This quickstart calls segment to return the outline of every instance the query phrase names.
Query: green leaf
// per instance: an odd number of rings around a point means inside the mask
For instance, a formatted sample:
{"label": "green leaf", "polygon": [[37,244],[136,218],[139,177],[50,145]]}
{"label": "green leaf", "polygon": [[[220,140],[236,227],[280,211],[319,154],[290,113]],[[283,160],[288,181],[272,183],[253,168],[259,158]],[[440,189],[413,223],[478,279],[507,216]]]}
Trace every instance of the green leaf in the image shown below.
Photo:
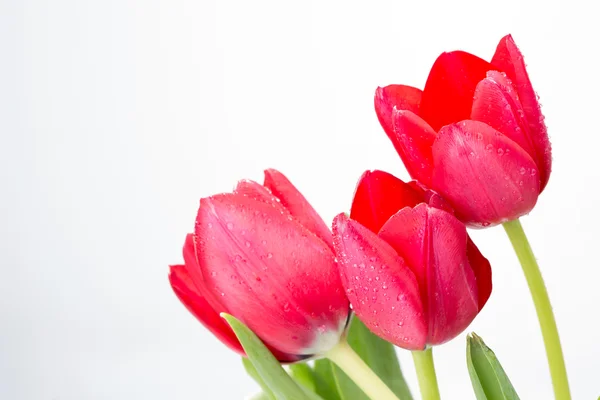
{"label": "green leaf", "polygon": [[316,387],[315,378],[313,370],[305,363],[297,363],[289,366],[290,374],[297,382],[301,384],[309,390],[315,393]]}
{"label": "green leaf", "polygon": [[333,372],[333,363],[327,359],[319,359],[314,362],[314,368],[316,389],[316,393],[325,399],[330,400],[342,400],[337,390],[337,386]]}
{"label": "green leaf", "polygon": [[310,397],[306,395],[304,391],[286,372],[275,357],[271,353],[257,336],[246,326],[234,317],[228,314],[222,313],[221,315],[229,324],[235,333],[248,357],[266,386],[270,389],[277,400],[310,400]]}
{"label": "green leaf", "polygon": [[380,338],[371,332],[358,318],[354,317],[351,323],[348,335],[348,341],[351,346],[364,361],[400,399],[409,400],[413,399],[409,388],[403,376],[394,346],[385,340]]}
{"label": "green leaf", "polygon": [[474,333],[467,336],[467,364],[473,387],[477,400],[518,400],[519,398],[509,379],[492,350],[486,346],[482,339]]}
{"label": "green leaf", "polygon": [[274,400],[275,398],[272,392],[266,384],[256,369],[251,361],[247,358],[242,358],[242,362],[245,369],[249,376],[253,378],[259,385],[263,391],[262,397],[269,400]]}

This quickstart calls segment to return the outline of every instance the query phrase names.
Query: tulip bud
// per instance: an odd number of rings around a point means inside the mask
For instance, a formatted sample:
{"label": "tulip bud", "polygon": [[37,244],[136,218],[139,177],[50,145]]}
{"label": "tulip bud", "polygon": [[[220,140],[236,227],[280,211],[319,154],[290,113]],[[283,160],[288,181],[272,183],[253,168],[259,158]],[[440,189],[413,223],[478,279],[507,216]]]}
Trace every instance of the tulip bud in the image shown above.
{"label": "tulip bud", "polygon": [[343,284],[356,315],[377,335],[405,349],[422,350],[427,345],[437,345],[452,339],[467,327],[486,303],[491,291],[491,273],[489,263],[481,254],[468,236],[464,225],[449,212],[433,204],[443,204],[436,193],[427,193],[429,204],[425,203],[425,191],[416,185],[405,183],[381,170],[364,173],[358,184],[352,208],[351,219],[343,214],[337,216],[333,224],[334,242]]}
{"label": "tulip bud", "polygon": [[194,234],[188,235],[184,248],[185,265],[171,266],[170,280],[175,293],[184,304],[209,330],[230,347],[241,353],[241,348],[232,331],[218,316],[222,312],[231,314],[248,326],[273,352],[280,361],[292,361],[324,353],[337,344],[346,326],[349,312],[349,304],[342,288],[332,247],[332,236],[327,226],[297,189],[280,173],[274,170],[266,170],[264,185],[249,181],[241,181],[233,192],[201,199]]}
{"label": "tulip bud", "polygon": [[523,57],[509,34],[501,40],[490,63],[466,52],[456,51],[440,55],[432,67],[423,91],[408,86],[394,85],[376,89],[375,108],[381,124],[413,178],[440,193],[452,206],[461,220],[472,227],[485,227],[516,219],[532,210],[548,181],[551,168],[551,148],[539,103],[527,74]]}

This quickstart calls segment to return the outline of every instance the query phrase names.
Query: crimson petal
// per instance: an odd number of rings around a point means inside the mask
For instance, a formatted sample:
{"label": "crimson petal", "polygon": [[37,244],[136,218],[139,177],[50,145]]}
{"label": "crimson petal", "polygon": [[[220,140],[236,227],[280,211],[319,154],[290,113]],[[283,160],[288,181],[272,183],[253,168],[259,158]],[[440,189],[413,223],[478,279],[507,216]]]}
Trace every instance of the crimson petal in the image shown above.
{"label": "crimson petal", "polygon": [[426,344],[427,328],[424,318],[417,282],[413,274],[402,259],[391,246],[368,229],[357,222],[349,219],[345,214],[339,214],[333,222],[334,244],[339,262],[340,275],[348,297],[358,318],[372,331],[379,336],[405,349],[414,350],[423,350]]}
{"label": "crimson petal", "polygon": [[348,312],[348,302],[344,296],[333,253],[325,243],[287,214],[283,214],[270,204],[241,194],[222,194],[201,200],[196,226],[198,260],[206,286],[227,310],[235,310],[234,315],[248,326],[271,347],[288,354],[307,355],[329,350],[318,346],[330,346],[332,342],[322,343],[320,339],[330,333],[329,338],[340,334],[345,324]]}
{"label": "crimson petal", "polygon": [[333,245],[331,232],[326,224],[315,210],[306,199],[290,181],[281,173],[274,169],[268,169],[264,171],[265,176],[264,185],[267,188],[280,200],[282,205],[306,228],[322,240],[333,250]]}
{"label": "crimson petal", "polygon": [[437,59],[432,67],[424,89],[419,111],[419,115],[436,131],[445,125],[469,118],[475,90],[477,83],[485,78],[487,71],[494,69],[490,63],[472,54],[462,51],[455,51],[447,53],[442,53]]}
{"label": "crimson petal", "polygon": [[422,90],[413,87],[402,85],[389,85],[384,87],[379,87],[376,89],[374,102],[375,106],[375,110],[380,123],[386,133],[390,138],[393,136],[392,113],[394,109],[403,110],[407,110],[412,112],[418,114],[419,105],[421,100]]}
{"label": "crimson petal", "polygon": [[381,230],[379,236],[386,241],[404,258],[415,275],[419,284],[422,300],[429,325],[428,344],[441,344],[453,338],[465,329],[479,312],[476,279],[467,259],[467,235],[465,226],[451,214],[421,203],[413,209],[405,208],[389,219]]}
{"label": "crimson petal", "polygon": [[473,106],[471,114],[471,119],[483,122],[489,125],[517,143],[534,159],[538,168],[543,167],[543,160],[538,160],[534,145],[531,140],[528,123],[525,118],[523,109],[511,82],[504,74],[497,71],[489,71],[486,78],[479,83],[476,88]]}
{"label": "crimson petal", "polygon": [[470,237],[468,237],[467,248],[467,255],[469,262],[469,264],[473,270],[477,282],[479,311],[483,308],[491,294],[492,288],[492,273],[489,261],[483,256]]}
{"label": "crimson petal", "polygon": [[356,188],[351,209],[350,217],[375,233],[377,233],[388,219],[399,210],[405,207],[412,207],[423,201],[423,197],[407,183],[384,171],[375,170],[364,172],[360,179]]}
{"label": "crimson petal", "polygon": [[528,75],[523,56],[518,48],[511,35],[507,35],[500,40],[495,53],[492,59],[491,63],[495,68],[505,72],[515,86],[529,126],[529,130],[534,146],[537,155],[533,158],[541,161],[539,165],[541,182],[540,191],[544,189],[548,181],[552,166],[551,145],[548,137],[547,130],[539,102]]}
{"label": "crimson petal", "polygon": [[430,185],[433,166],[431,148],[436,137],[435,131],[421,118],[410,111],[402,110],[394,110],[392,118],[394,133],[390,138],[395,148],[412,178],[417,180],[426,186]]}
{"label": "crimson petal", "polygon": [[446,126],[440,131],[433,147],[434,169],[432,186],[449,201],[462,221],[473,227],[485,227],[515,219],[527,213],[535,206],[539,193],[539,174],[535,162],[518,144],[482,122],[468,120]]}
{"label": "crimson petal", "polygon": [[199,292],[188,273],[185,265],[174,265],[170,267],[169,279],[173,290],[179,299],[194,316],[211,332],[222,342],[240,355],[245,355],[240,343],[232,330],[220,316],[219,312],[215,311],[206,300]]}

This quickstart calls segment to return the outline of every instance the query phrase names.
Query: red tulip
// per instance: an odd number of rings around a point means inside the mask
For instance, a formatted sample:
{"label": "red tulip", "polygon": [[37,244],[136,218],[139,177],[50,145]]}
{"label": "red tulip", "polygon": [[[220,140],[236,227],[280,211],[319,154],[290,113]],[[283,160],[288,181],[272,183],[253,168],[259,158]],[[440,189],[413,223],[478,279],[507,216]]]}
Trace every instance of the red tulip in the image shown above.
{"label": "red tulip", "polygon": [[501,40],[490,63],[467,52],[457,51],[441,54],[432,67],[423,91],[409,86],[392,85],[376,89],[375,107],[380,123],[401,157],[411,177],[442,194],[451,204],[462,221],[473,227],[484,227],[515,219],[531,211],[548,181],[551,169],[551,148],[539,103],[528,76],[522,55],[510,35]]}
{"label": "red tulip", "polygon": [[182,302],[211,332],[232,349],[242,353],[241,346],[232,331],[218,315],[223,312],[233,315],[254,331],[281,361],[292,361],[323,353],[336,345],[348,321],[349,304],[342,287],[333,250],[331,231],[298,190],[280,173],[274,170],[266,170],[264,186],[252,181],[241,181],[233,192],[201,199],[194,234],[188,235],[184,247],[185,264],[171,266],[170,279],[174,291]]}
{"label": "red tulip", "polygon": [[483,307],[490,295],[492,286],[490,265],[467,235],[465,225],[443,208],[447,207],[437,194],[423,190],[414,183],[407,184],[391,175],[381,171],[365,172],[359,182],[354,199],[350,218],[343,214],[337,216],[333,224],[334,242],[343,284],[356,315],[377,335],[405,349],[422,350],[427,345],[437,345],[452,339],[467,327]]}

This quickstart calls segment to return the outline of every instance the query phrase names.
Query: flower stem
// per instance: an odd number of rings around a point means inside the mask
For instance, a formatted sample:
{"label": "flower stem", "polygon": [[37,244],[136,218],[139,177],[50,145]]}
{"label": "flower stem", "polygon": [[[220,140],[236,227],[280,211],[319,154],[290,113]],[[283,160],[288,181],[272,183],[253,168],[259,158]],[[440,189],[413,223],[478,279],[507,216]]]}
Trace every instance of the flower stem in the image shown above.
{"label": "flower stem", "polygon": [[346,373],[363,391],[371,400],[400,400],[389,388],[368,366],[354,351],[344,338],[338,344],[325,355]]}
{"label": "flower stem", "polygon": [[542,333],[554,389],[555,399],[560,400],[570,400],[571,398],[563,354],[556,323],[546,288],[538,265],[521,224],[518,219],[502,224],[509,238],[520,262],[534,303]]}
{"label": "flower stem", "polygon": [[432,349],[429,348],[423,351],[412,351],[413,359],[417,373],[422,400],[439,400],[440,396],[433,358]]}

